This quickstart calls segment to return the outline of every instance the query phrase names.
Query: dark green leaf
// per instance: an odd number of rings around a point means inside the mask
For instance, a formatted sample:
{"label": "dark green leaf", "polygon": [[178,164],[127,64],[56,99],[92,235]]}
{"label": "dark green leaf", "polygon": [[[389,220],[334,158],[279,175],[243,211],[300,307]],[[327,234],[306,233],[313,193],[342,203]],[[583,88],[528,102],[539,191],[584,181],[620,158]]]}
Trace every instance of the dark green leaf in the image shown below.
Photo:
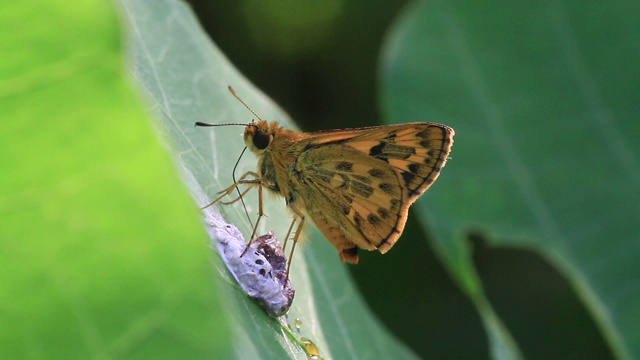
{"label": "dark green leaf", "polygon": [[438,182],[419,205],[436,237],[435,246],[452,273],[478,306],[491,337],[494,358],[504,350],[516,352],[498,344],[494,339],[509,336],[492,325],[493,314],[487,317],[484,294],[471,260],[465,237],[471,232],[484,234],[496,245],[528,248],[537,251],[563,272],[591,313],[615,355],[623,359],[640,357],[640,279],[638,228],[640,182],[639,143],[634,136],[640,133],[640,124],[637,120],[640,88],[640,55],[635,44],[639,43],[638,3],[622,1],[594,3],[560,1],[525,4],[466,1],[434,1],[417,3],[406,12],[389,41],[383,71],[383,106],[392,122],[428,119],[453,126],[457,133],[451,159]]}

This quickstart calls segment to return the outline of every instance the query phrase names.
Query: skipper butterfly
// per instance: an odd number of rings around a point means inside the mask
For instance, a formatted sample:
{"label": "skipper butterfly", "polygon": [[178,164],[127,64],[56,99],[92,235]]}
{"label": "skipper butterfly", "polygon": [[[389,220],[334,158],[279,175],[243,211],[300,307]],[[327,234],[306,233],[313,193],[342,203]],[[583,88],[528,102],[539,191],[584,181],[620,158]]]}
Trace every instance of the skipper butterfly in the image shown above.
{"label": "skipper butterfly", "polygon": [[[392,125],[310,132],[302,132],[283,128],[279,123],[262,119],[238,97],[233,89],[228,87],[232,94],[259,119],[248,124],[222,124],[245,126],[244,139],[247,148],[258,157],[258,171],[246,173],[207,206],[213,205],[242,184],[250,185],[239,197],[226,203],[235,202],[256,185],[259,191],[259,213],[251,238],[255,236],[259,221],[264,215],[262,208],[262,188],[284,198],[287,206],[295,214],[286,238],[287,240],[295,224],[298,223],[293,239],[292,253],[306,220],[310,219],[338,251],[342,261],[356,264],[359,260],[358,249],[377,250],[384,254],[394,245],[402,233],[407,219],[409,207],[434,183],[448,159],[455,132],[451,127],[437,123],[419,122]],[[220,126],[197,122],[196,126]]]}

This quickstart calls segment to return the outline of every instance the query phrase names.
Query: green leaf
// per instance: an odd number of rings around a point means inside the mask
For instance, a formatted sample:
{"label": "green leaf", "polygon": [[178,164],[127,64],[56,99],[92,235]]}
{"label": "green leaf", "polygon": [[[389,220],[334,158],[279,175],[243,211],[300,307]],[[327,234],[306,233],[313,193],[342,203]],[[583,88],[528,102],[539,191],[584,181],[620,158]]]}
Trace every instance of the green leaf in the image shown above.
{"label": "green leaf", "polygon": [[[276,120],[286,127],[295,127],[286,114],[242,76],[204,34],[190,10],[181,1],[121,1],[122,10],[127,22],[133,76],[145,93],[157,118],[156,127],[171,149],[185,181],[200,206],[207,204],[221,190],[231,185],[234,165],[244,146],[242,138],[243,127],[195,128],[193,122],[226,123],[247,123],[255,117],[227,91],[227,86],[232,85],[239,96],[263,118]],[[294,338],[285,334],[286,326],[266,315],[260,308],[235,286],[221,260],[217,256],[213,262],[221,277],[227,280],[220,293],[224,300],[224,311],[230,318],[233,350],[237,358],[307,358],[299,345],[299,337],[308,337],[319,347],[320,355],[325,358],[414,358],[413,354],[382,329],[369,312],[353,286],[334,248],[315,231],[309,231],[309,240],[299,245],[294,258],[291,277],[297,295],[287,319],[290,324],[297,318],[302,322],[302,328],[293,330]],[[259,233],[273,229],[281,241],[292,220],[285,208],[283,199],[264,198],[266,216]],[[248,236],[251,227],[240,203],[217,207],[222,217],[218,220],[235,224]],[[239,163],[236,176],[256,168],[257,160],[249,153]],[[244,199],[251,217],[256,218],[258,200],[255,193],[250,192]]]}
{"label": "green leaf", "polygon": [[4,174],[0,177],[0,313],[0,359],[44,358],[50,359],[131,358],[208,358],[229,356],[228,324],[217,294],[218,281],[212,277],[207,238],[198,218],[199,213],[176,175],[170,158],[159,142],[132,87],[125,68],[118,21],[112,2],[94,0],[71,4],[60,1],[12,2],[3,7],[2,22],[6,30],[0,36],[0,106],[3,117],[0,127],[0,157]]}
{"label": "green leaf", "polygon": [[636,15],[640,9],[638,3],[619,1],[603,4],[563,1],[526,4],[467,1],[432,1],[415,3],[398,22],[386,46],[382,94],[383,106],[390,122],[424,119],[446,123],[457,130],[451,159],[438,182],[418,206],[435,235],[435,247],[457,280],[476,304],[490,335],[493,358],[518,358],[518,348],[508,345],[510,335],[497,326],[472,263],[466,238],[470,232],[485,234],[494,245],[528,248],[538,252],[563,272],[592,315],[614,355],[621,359],[640,357],[640,279],[638,228],[640,181],[639,144],[633,136],[640,133],[640,124],[637,120],[640,70],[640,54],[636,51],[640,27]]}

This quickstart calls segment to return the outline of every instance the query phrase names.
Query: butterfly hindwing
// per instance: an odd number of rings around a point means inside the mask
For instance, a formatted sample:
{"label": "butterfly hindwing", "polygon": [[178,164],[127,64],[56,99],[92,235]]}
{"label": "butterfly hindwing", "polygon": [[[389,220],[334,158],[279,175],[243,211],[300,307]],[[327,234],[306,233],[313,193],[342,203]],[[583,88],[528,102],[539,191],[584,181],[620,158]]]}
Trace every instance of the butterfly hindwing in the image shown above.
{"label": "butterfly hindwing", "polygon": [[[335,230],[323,229],[315,218],[330,217],[342,233],[354,244],[369,250],[378,248],[397,232],[396,228],[398,223],[403,192],[397,176],[388,164],[382,161],[373,159],[350,147],[338,144],[334,144],[317,148],[303,153],[296,163],[296,176],[299,182],[294,185],[304,203],[309,215],[331,241],[330,231],[336,237]],[[335,156],[337,150],[342,156]]]}
{"label": "butterfly hindwing", "polygon": [[374,128],[339,131],[328,134],[323,132],[322,141],[310,138],[295,165],[297,175],[301,183],[297,185],[311,219],[331,217],[337,225],[330,230],[320,227],[328,238],[338,238],[340,232],[358,246],[367,249],[377,248],[384,253],[394,244],[403,229],[410,204],[435,181],[448,155],[452,141],[453,130],[445,126],[426,123],[414,123]]}

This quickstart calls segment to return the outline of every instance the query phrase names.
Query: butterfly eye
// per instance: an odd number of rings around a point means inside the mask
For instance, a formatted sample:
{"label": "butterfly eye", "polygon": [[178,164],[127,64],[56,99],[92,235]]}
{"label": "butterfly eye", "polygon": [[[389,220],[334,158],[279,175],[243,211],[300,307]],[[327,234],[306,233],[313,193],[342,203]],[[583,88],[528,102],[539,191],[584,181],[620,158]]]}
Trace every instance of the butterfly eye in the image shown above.
{"label": "butterfly eye", "polygon": [[271,141],[271,137],[268,133],[261,131],[256,131],[253,137],[253,143],[256,148],[260,150],[267,148]]}

